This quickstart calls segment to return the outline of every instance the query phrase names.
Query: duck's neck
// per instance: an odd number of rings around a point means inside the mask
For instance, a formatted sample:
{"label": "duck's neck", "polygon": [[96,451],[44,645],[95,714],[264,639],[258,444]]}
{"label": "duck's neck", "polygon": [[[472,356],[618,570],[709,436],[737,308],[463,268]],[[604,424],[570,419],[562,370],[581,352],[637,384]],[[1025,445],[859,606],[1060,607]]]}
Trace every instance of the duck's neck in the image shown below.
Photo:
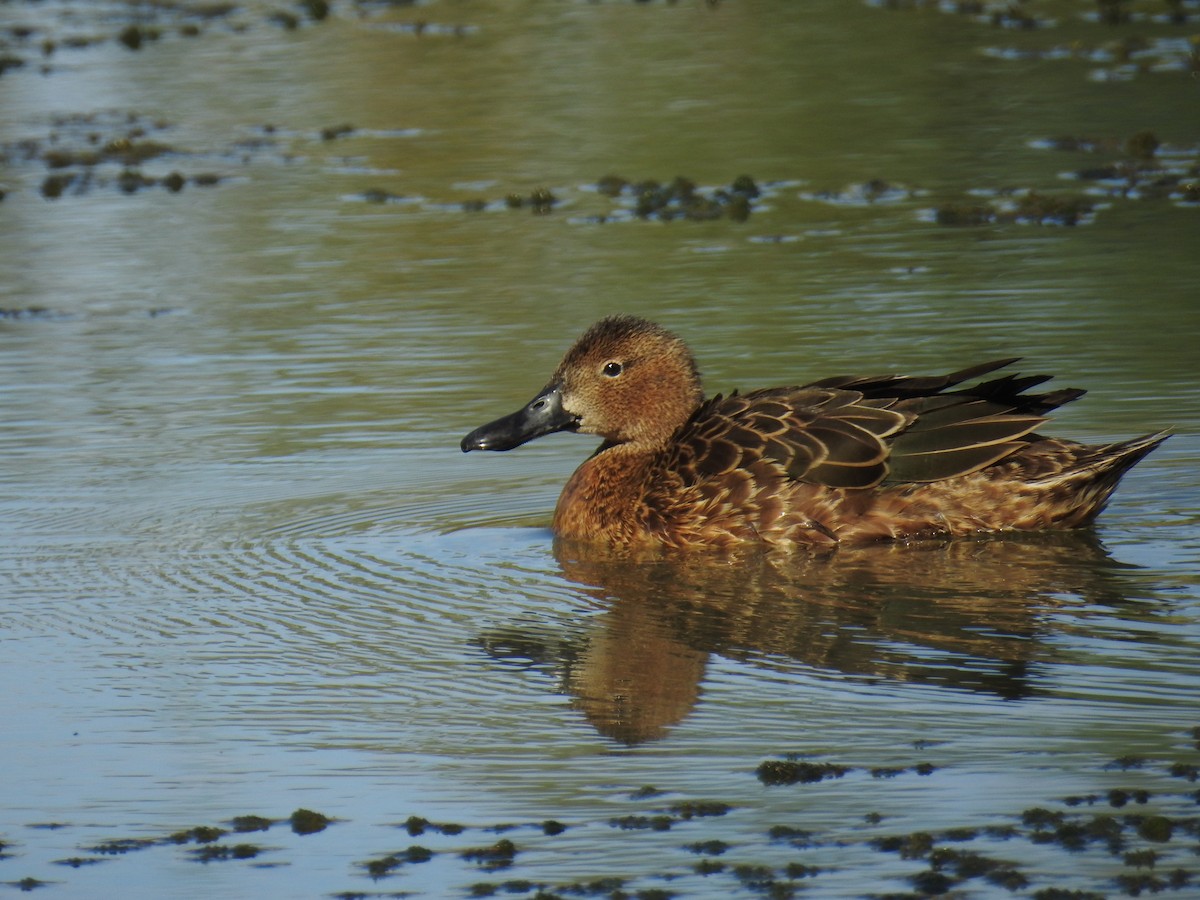
{"label": "duck's neck", "polygon": [[564,487],[554,512],[553,529],[557,536],[570,540],[599,541],[620,544],[635,542],[645,533],[642,510],[648,477],[657,452],[654,448],[627,443],[604,445],[575,471]]}

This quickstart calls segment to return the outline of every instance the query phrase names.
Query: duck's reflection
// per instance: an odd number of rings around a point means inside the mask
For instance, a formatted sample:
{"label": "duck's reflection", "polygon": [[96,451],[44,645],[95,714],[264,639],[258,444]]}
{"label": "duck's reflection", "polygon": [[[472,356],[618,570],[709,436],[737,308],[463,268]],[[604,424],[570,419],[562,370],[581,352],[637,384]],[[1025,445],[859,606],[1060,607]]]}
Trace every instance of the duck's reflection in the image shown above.
{"label": "duck's reflection", "polygon": [[1089,531],[1009,539],[873,546],[821,556],[754,554],[733,558],[696,555],[677,559],[629,560],[577,546],[556,545],[556,556],[566,577],[579,584],[603,611],[582,636],[560,642],[512,631],[485,636],[484,645],[496,655],[554,662],[575,705],[601,734],[630,745],[657,739],[686,717],[697,701],[710,654],[768,665],[807,666],[852,676],[934,684],[1017,700],[1037,691],[1037,663],[1048,656],[1049,613],[1062,603],[1110,606],[1121,602],[1119,568]]}

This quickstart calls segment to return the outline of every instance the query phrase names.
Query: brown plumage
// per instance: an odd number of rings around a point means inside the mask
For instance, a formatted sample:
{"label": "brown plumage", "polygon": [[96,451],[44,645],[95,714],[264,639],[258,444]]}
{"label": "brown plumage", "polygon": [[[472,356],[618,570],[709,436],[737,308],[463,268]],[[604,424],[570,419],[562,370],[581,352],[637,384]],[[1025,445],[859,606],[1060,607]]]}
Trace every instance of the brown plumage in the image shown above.
{"label": "brown plumage", "polygon": [[599,435],[604,443],[567,481],[556,509],[552,528],[561,538],[624,545],[715,548],[753,540],[788,547],[1010,531],[1070,528],[1089,524],[1102,509],[1124,473],[1169,436],[1164,432],[1097,447],[1036,435],[1050,410],[1085,393],[1077,388],[1026,394],[1049,376],[1000,375],[967,388],[959,386],[1016,362],[1006,358],[939,377],[874,376],[829,378],[799,387],[770,388],[704,400],[694,359],[683,341],[655,324],[630,316],[615,316],[598,321],[570,348],[548,385],[527,406],[464,437],[461,449],[507,450],[546,433],[567,430]]}

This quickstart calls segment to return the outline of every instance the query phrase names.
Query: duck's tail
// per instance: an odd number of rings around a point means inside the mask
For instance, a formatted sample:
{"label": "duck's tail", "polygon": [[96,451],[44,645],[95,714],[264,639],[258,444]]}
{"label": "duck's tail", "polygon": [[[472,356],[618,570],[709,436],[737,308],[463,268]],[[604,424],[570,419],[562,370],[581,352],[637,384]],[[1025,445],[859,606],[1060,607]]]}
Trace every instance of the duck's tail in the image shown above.
{"label": "duck's tail", "polygon": [[1073,526],[1089,524],[1104,509],[1123,476],[1135,465],[1165,441],[1171,434],[1170,429],[1104,445],[1081,447],[1080,452],[1070,465],[1055,473],[1035,480],[1039,485],[1052,492],[1060,490],[1074,497],[1073,512],[1063,524]]}

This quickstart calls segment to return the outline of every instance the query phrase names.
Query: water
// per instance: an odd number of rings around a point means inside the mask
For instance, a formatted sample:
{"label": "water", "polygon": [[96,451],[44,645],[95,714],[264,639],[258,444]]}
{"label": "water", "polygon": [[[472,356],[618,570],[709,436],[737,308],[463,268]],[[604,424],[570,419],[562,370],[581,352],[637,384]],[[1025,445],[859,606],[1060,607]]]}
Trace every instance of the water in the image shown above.
{"label": "water", "polygon": [[[0,453],[1,881],[66,897],[322,896],[406,892],[432,897],[615,889],[707,896],[1033,895],[1052,886],[1095,894],[1194,890],[1200,613],[1197,365],[1200,212],[1188,191],[1200,172],[1200,90],[1186,60],[1200,7],[1183,2],[1184,24],[1162,20],[1168,4],[1134,3],[1132,22],[1101,24],[1088,3],[1039,3],[1044,28],[1008,28],[934,4],[766,3],[339,3],[318,23],[297,5],[295,30],[268,4],[210,7],[10,2],[0,7],[0,78]],[[533,396],[571,340],[596,317],[621,310],[654,317],[690,340],[713,393],[859,371],[939,372],[1009,354],[1091,392],[1056,415],[1055,434],[1106,441],[1174,425],[1178,434],[1129,476],[1093,534],[866,550],[834,557],[628,564],[556,550],[546,528],[560,485],[591,448],[588,438],[555,435],[507,455],[459,454],[460,435]],[[719,188],[748,173],[766,189],[747,221],[642,221],[594,186],[606,174]],[[1005,220],[1011,191],[1090,200],[1094,208],[1076,227]],[[174,844],[168,835],[253,814],[276,820],[270,830]],[[949,205],[992,205],[1001,220],[967,228],[935,224]],[[771,785],[761,765],[797,762],[821,781]],[[463,856],[505,838],[516,848],[509,866]],[[1149,130],[1160,143],[1152,163],[1131,161],[1128,139]],[[336,821],[301,837],[286,822],[301,807]],[[505,203],[542,189],[558,198],[546,215]],[[429,862],[387,861],[413,844],[434,851]],[[256,845],[253,858],[199,858],[239,844]],[[133,51],[115,38],[135,23],[148,37]],[[465,830],[402,827],[411,815]],[[1078,176],[1121,161],[1122,177]],[[120,855],[105,841],[148,841]]]}

